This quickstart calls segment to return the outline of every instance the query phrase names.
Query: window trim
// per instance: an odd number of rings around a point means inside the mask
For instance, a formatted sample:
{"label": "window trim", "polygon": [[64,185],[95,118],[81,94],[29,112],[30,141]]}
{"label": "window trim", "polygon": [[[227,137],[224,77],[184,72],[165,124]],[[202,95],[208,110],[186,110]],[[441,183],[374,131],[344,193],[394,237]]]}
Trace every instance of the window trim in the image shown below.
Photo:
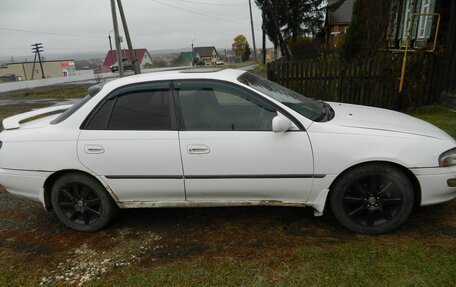
{"label": "window trim", "polygon": [[168,84],[168,90],[170,107],[171,127],[170,129],[166,129],[140,130],[126,130],[108,129],[108,126],[100,131],[141,131],[145,132],[150,131],[173,131],[178,130],[178,121],[176,118],[176,111],[174,103],[173,88],[170,80],[162,80],[158,81],[152,81],[137,83],[130,84],[115,88],[102,99],[96,105],[90,112],[86,117],[78,129],[83,130],[92,130],[87,128],[88,125],[95,115],[101,108],[106,102],[112,98],[116,97],[109,113],[108,125],[110,120],[113,110],[117,101],[117,97],[126,93],[132,92],[136,92],[147,91],[153,90],[153,86],[159,84]]}
{"label": "window trim", "polygon": [[[195,82],[200,81],[224,84],[238,89],[270,105],[275,108],[277,112],[288,118],[293,124],[297,126],[298,130],[291,130],[287,132],[295,132],[306,131],[306,130],[302,123],[293,116],[286,110],[270,100],[270,99],[241,85],[228,81],[213,79],[196,78],[194,79],[179,79],[171,80],[172,89],[173,93],[174,103],[177,119],[178,129],[180,131],[198,131],[211,132],[222,131],[226,132],[228,130],[209,130],[193,129],[191,130],[186,128],[184,121],[181,107],[179,97],[175,83],[178,82]],[[271,131],[247,130],[236,130],[233,132],[273,132]]]}

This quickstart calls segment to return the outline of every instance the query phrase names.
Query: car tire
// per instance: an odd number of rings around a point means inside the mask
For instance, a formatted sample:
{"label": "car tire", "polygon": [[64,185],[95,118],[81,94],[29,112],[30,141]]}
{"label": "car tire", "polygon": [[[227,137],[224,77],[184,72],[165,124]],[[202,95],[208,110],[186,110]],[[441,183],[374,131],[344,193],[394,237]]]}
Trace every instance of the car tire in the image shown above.
{"label": "car tire", "polygon": [[370,164],[356,167],[350,170],[345,174],[335,183],[329,199],[332,212],[340,223],[347,228],[355,232],[374,235],[386,233],[394,230],[406,221],[413,209],[414,205],[414,193],[413,186],[408,177],[399,169],[393,166],[381,164]]}
{"label": "car tire", "polygon": [[89,232],[101,230],[113,219],[118,210],[117,206],[105,189],[101,183],[91,176],[83,174],[73,173],[64,175],[57,179],[52,188],[51,193],[51,200],[54,212],[63,224],[77,231]]}

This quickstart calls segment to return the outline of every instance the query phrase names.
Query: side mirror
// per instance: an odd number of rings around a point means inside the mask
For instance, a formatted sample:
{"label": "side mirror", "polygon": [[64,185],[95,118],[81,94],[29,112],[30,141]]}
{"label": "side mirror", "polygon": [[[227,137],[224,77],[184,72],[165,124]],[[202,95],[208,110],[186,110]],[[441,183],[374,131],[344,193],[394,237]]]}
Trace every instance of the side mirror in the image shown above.
{"label": "side mirror", "polygon": [[280,114],[273,118],[272,123],[272,130],[277,133],[284,132],[288,130],[292,127],[292,122],[287,118]]}

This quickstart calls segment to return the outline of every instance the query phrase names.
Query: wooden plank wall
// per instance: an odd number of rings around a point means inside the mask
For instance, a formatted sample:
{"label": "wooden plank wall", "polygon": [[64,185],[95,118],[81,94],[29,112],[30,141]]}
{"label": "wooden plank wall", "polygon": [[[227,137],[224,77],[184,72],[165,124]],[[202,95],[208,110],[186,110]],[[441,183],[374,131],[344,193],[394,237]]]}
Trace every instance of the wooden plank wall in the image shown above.
{"label": "wooden plank wall", "polygon": [[411,54],[408,60],[404,93],[400,98],[398,94],[398,88],[403,54],[387,54],[377,58],[360,60],[348,63],[337,60],[330,61],[326,60],[303,60],[287,61],[282,59],[269,63],[267,67],[269,79],[287,87],[310,98],[316,98],[324,100],[366,105],[394,109],[405,108],[432,104],[439,99],[441,89],[441,83],[439,79],[441,64],[441,57],[436,54]]}

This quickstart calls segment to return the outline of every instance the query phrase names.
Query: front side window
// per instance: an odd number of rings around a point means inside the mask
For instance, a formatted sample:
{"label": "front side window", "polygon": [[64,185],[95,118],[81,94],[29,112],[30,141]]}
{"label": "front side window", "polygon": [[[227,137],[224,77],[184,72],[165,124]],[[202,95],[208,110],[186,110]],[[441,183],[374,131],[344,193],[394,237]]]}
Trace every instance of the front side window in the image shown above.
{"label": "front side window", "polygon": [[262,99],[242,89],[229,84],[213,81],[204,81],[185,81],[174,84],[178,95],[182,117],[182,126],[187,130],[250,131],[272,131],[272,120],[277,114],[273,106]]}
{"label": "front side window", "polygon": [[172,107],[172,97],[169,87],[161,85],[157,87],[144,88],[137,90],[133,89],[124,92],[120,92],[114,96],[108,97],[93,115],[86,125],[86,129],[97,130],[173,130],[173,121],[174,113],[171,111]]}

